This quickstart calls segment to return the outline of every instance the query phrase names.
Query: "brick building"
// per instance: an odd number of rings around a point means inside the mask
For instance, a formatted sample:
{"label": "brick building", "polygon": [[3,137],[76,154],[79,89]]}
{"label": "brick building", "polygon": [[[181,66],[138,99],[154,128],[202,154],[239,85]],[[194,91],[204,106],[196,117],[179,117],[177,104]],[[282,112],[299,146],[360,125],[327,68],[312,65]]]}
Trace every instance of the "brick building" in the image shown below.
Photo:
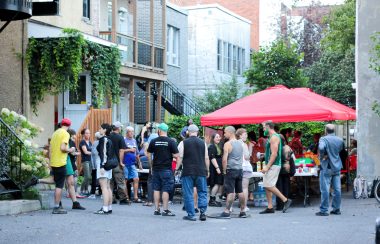
{"label": "brick building", "polygon": [[240,0],[236,1],[226,0],[168,0],[168,1],[181,6],[191,6],[205,4],[212,4],[216,3],[237,14],[251,21],[251,25],[250,44],[251,49],[258,50],[259,48],[259,24],[260,26],[259,20],[260,0]]}

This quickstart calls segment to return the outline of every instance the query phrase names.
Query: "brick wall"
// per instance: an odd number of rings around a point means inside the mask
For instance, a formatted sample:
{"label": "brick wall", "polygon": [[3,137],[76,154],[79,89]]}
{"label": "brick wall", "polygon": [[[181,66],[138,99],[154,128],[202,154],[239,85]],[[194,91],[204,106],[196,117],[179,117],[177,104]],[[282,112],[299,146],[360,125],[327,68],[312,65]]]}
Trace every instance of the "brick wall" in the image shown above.
{"label": "brick wall", "polygon": [[171,2],[180,6],[191,6],[199,4],[212,4],[217,3],[235,13],[245,18],[250,20],[252,22],[251,27],[251,48],[258,50],[259,48],[259,6],[260,0],[241,0],[237,1],[225,0],[168,0]]}

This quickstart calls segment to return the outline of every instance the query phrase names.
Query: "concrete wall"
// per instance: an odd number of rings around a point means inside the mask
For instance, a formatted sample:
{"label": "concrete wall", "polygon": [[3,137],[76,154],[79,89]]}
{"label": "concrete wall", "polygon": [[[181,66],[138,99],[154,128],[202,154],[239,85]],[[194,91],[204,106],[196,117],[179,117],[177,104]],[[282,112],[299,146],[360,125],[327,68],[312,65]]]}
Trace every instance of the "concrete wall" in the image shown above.
{"label": "concrete wall", "polygon": [[[200,96],[207,90],[215,89],[215,86],[224,80],[231,80],[233,75],[230,73],[225,73],[217,70],[217,47],[218,39],[222,40],[245,49],[245,71],[250,65],[250,59],[249,55],[250,45],[250,23],[245,21],[240,17],[233,13],[223,8],[209,6],[211,7],[188,8],[189,12],[188,18],[189,28],[188,32],[189,58],[189,67],[188,76],[190,92],[192,96]],[[245,80],[244,76],[237,76],[238,81],[242,86]]]}
{"label": "concrete wall", "polygon": [[44,131],[40,133],[38,137],[34,138],[33,141],[39,145],[41,147],[48,143],[48,138],[50,138],[54,131],[54,125],[55,97],[53,96],[45,96],[45,102],[38,105],[38,111],[37,115],[36,115],[32,113],[29,119],[35,124],[39,126],[44,128]]}
{"label": "concrete wall", "polygon": [[[29,110],[29,78],[26,64],[24,60],[27,41],[27,25],[25,21],[12,21],[0,35],[0,109],[5,107],[28,116]],[[0,22],[1,26],[6,22]]]}
{"label": "concrete wall", "polygon": [[372,48],[372,43],[369,37],[375,32],[380,32],[380,5],[378,0],[357,0],[356,55],[356,71],[357,93],[357,126],[358,148],[358,175],[362,175],[368,180],[380,176],[380,138],[378,134],[380,127],[380,118],[371,109],[373,102],[376,100],[380,101],[380,75],[369,68],[370,49]]}
{"label": "concrete wall", "polygon": [[173,83],[183,92],[189,96],[188,81],[188,21],[188,16],[183,11],[185,10],[178,11],[174,8],[168,6],[166,11],[167,25],[175,27],[179,29],[179,66],[171,65],[168,64],[167,69],[167,76],[169,81]]}

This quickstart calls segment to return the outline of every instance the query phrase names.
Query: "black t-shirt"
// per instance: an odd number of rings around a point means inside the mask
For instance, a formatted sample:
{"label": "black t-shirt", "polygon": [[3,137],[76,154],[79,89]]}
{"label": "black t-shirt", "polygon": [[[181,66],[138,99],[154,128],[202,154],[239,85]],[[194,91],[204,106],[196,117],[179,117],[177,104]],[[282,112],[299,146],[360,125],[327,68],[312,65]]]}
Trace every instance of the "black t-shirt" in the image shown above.
{"label": "black t-shirt", "polygon": [[87,151],[90,152],[91,152],[92,148],[92,144],[89,140],[89,144],[87,144],[85,140],[82,140],[79,145],[81,154],[81,161],[83,162],[87,162],[85,161],[91,162],[91,154],[89,155],[85,154],[83,150],[82,151],[82,146],[86,146]]}
{"label": "black t-shirt", "polygon": [[[69,155],[71,163],[72,163],[72,167],[74,171],[77,170],[76,163],[75,164],[76,160],[76,156],[71,154],[72,153],[67,154]],[[70,139],[69,142],[69,148],[74,147],[76,148],[76,146],[74,141]],[[77,152],[77,149],[76,150]]]}
{"label": "black t-shirt", "polygon": [[123,136],[117,133],[111,133],[109,137],[108,138],[112,141],[112,145],[117,158],[120,163],[119,153],[120,149],[125,149],[127,148],[124,140]]}
{"label": "black t-shirt", "polygon": [[150,143],[147,151],[150,153],[153,153],[153,170],[171,170],[172,168],[173,154],[177,154],[178,150],[176,142],[172,139],[167,137],[163,137],[161,136],[152,140]]}
{"label": "black t-shirt", "polygon": [[189,138],[184,140],[183,143],[184,148],[183,157],[183,167],[182,176],[207,176],[207,171],[205,163],[205,152],[206,146],[204,141],[194,136],[190,136]]}

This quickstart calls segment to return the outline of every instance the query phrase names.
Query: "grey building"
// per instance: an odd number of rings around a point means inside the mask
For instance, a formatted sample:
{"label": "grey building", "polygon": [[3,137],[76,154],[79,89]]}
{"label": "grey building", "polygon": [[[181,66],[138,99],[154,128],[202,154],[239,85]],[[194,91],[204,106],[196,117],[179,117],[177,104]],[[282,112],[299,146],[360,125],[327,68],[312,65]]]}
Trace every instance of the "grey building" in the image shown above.
{"label": "grey building", "polygon": [[168,2],[166,10],[167,18],[167,60],[167,76],[169,81],[177,86],[181,91],[187,95],[189,95],[188,92],[188,17],[187,10],[181,8],[175,5]]}

